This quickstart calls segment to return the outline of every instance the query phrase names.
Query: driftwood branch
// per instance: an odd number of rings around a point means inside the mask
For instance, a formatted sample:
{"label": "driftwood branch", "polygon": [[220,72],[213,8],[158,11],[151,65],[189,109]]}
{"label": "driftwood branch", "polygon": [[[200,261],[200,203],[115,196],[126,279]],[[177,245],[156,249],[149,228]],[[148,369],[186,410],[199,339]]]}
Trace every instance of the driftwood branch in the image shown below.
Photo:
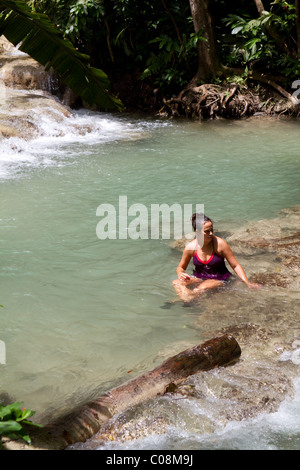
{"label": "driftwood branch", "polygon": [[32,436],[32,449],[46,449],[50,450],[63,449],[72,444],[85,441],[90,438],[100,430],[102,425],[114,415],[159,394],[163,394],[170,383],[177,384],[189,376],[201,371],[205,371],[220,366],[224,366],[238,359],[241,353],[241,349],[235,338],[228,334],[209,340],[202,344],[186,350],[172,357],[153,370],[138,377],[112,390],[108,393],[78,408],[71,413],[35,432]]}

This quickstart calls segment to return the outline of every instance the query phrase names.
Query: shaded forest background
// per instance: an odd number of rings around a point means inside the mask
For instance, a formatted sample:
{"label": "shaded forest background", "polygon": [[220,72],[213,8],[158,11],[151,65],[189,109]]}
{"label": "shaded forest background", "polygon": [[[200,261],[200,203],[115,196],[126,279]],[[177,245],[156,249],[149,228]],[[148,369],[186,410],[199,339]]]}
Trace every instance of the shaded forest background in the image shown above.
{"label": "shaded forest background", "polygon": [[157,110],[174,115],[213,117],[218,114],[237,116],[250,114],[258,110],[275,109],[282,98],[278,112],[298,112],[297,81],[300,77],[300,27],[299,0],[288,2],[277,0],[271,2],[236,0],[229,2],[222,0],[92,0],[28,0],[27,4],[35,11],[45,13],[78,51],[89,55],[91,65],[104,71],[109,76],[112,92],[122,100],[127,109]]}

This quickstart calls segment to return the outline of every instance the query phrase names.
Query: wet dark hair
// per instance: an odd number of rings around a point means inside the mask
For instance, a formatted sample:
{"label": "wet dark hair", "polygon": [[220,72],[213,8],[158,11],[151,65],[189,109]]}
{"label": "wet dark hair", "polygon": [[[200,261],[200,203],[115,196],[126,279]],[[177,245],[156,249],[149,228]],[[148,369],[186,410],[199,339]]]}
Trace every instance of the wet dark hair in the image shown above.
{"label": "wet dark hair", "polygon": [[194,213],[191,218],[193,230],[196,231],[196,228],[201,226],[205,224],[206,222],[210,222],[213,223],[213,221],[208,217],[201,213]]}

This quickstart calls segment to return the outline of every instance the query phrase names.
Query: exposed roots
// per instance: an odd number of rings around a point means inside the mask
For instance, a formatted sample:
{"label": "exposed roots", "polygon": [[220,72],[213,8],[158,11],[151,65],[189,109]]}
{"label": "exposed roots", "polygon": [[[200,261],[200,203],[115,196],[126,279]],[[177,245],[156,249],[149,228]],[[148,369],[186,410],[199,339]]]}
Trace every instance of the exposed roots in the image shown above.
{"label": "exposed roots", "polygon": [[238,84],[231,84],[226,87],[213,84],[204,84],[200,86],[187,88],[181,92],[178,96],[168,100],[164,99],[160,114],[164,114],[175,117],[183,117],[203,119],[230,118],[236,119],[251,116],[256,113],[280,115],[287,115],[299,116],[300,110],[298,104],[298,109],[285,99],[281,99],[270,97],[264,102],[261,97],[257,93],[253,93],[250,88],[242,89]]}

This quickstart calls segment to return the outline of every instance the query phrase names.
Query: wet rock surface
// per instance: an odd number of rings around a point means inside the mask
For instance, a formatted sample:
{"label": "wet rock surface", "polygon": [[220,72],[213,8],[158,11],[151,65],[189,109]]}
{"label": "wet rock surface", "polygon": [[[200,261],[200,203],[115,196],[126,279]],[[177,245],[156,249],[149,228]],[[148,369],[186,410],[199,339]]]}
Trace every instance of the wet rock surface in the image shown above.
{"label": "wet rock surface", "polygon": [[228,238],[228,243],[241,254],[245,252],[253,257],[256,255],[264,255],[269,265],[264,266],[257,264],[259,271],[252,274],[251,280],[266,285],[284,287],[299,291],[300,283],[300,234],[299,230],[300,210],[299,205],[292,208],[282,210],[277,218],[265,221],[265,220],[256,222],[255,227],[251,227],[251,224]]}
{"label": "wet rock surface", "polygon": [[5,89],[5,107],[10,110],[0,114],[0,138],[18,137],[27,141],[36,137],[43,135],[39,121],[43,119],[43,115],[52,116],[54,122],[60,123],[67,117],[71,116],[70,111],[58,101],[51,97],[41,91],[29,93],[20,93],[16,90],[12,89]]}
{"label": "wet rock surface", "polygon": [[44,67],[27,55],[21,52],[10,43],[4,37],[0,37],[0,95],[1,99],[0,116],[0,139],[14,137],[24,138],[28,140],[35,137],[41,133],[37,123],[35,113],[42,115],[43,113],[52,114],[54,119],[59,122],[65,117],[70,116],[68,96],[70,95],[71,100],[70,90],[61,85],[56,75],[52,72],[46,71]]}
{"label": "wet rock surface", "polygon": [[280,356],[283,351],[292,347],[288,342],[284,342],[281,337],[275,337],[272,331],[254,324],[245,324],[221,329],[237,336],[242,349],[242,357],[236,364],[225,367],[221,367],[207,372],[201,372],[189,378],[178,385],[170,384],[164,395],[151,400],[137,407],[128,409],[108,422],[99,433],[86,443],[73,446],[74,449],[95,448],[116,443],[123,444],[127,441],[144,438],[152,434],[166,434],[174,427],[180,427],[183,432],[202,434],[211,434],[233,421],[239,421],[251,419],[263,413],[272,413],[276,411],[283,400],[293,396],[293,379],[299,372],[299,365],[280,360]]}

